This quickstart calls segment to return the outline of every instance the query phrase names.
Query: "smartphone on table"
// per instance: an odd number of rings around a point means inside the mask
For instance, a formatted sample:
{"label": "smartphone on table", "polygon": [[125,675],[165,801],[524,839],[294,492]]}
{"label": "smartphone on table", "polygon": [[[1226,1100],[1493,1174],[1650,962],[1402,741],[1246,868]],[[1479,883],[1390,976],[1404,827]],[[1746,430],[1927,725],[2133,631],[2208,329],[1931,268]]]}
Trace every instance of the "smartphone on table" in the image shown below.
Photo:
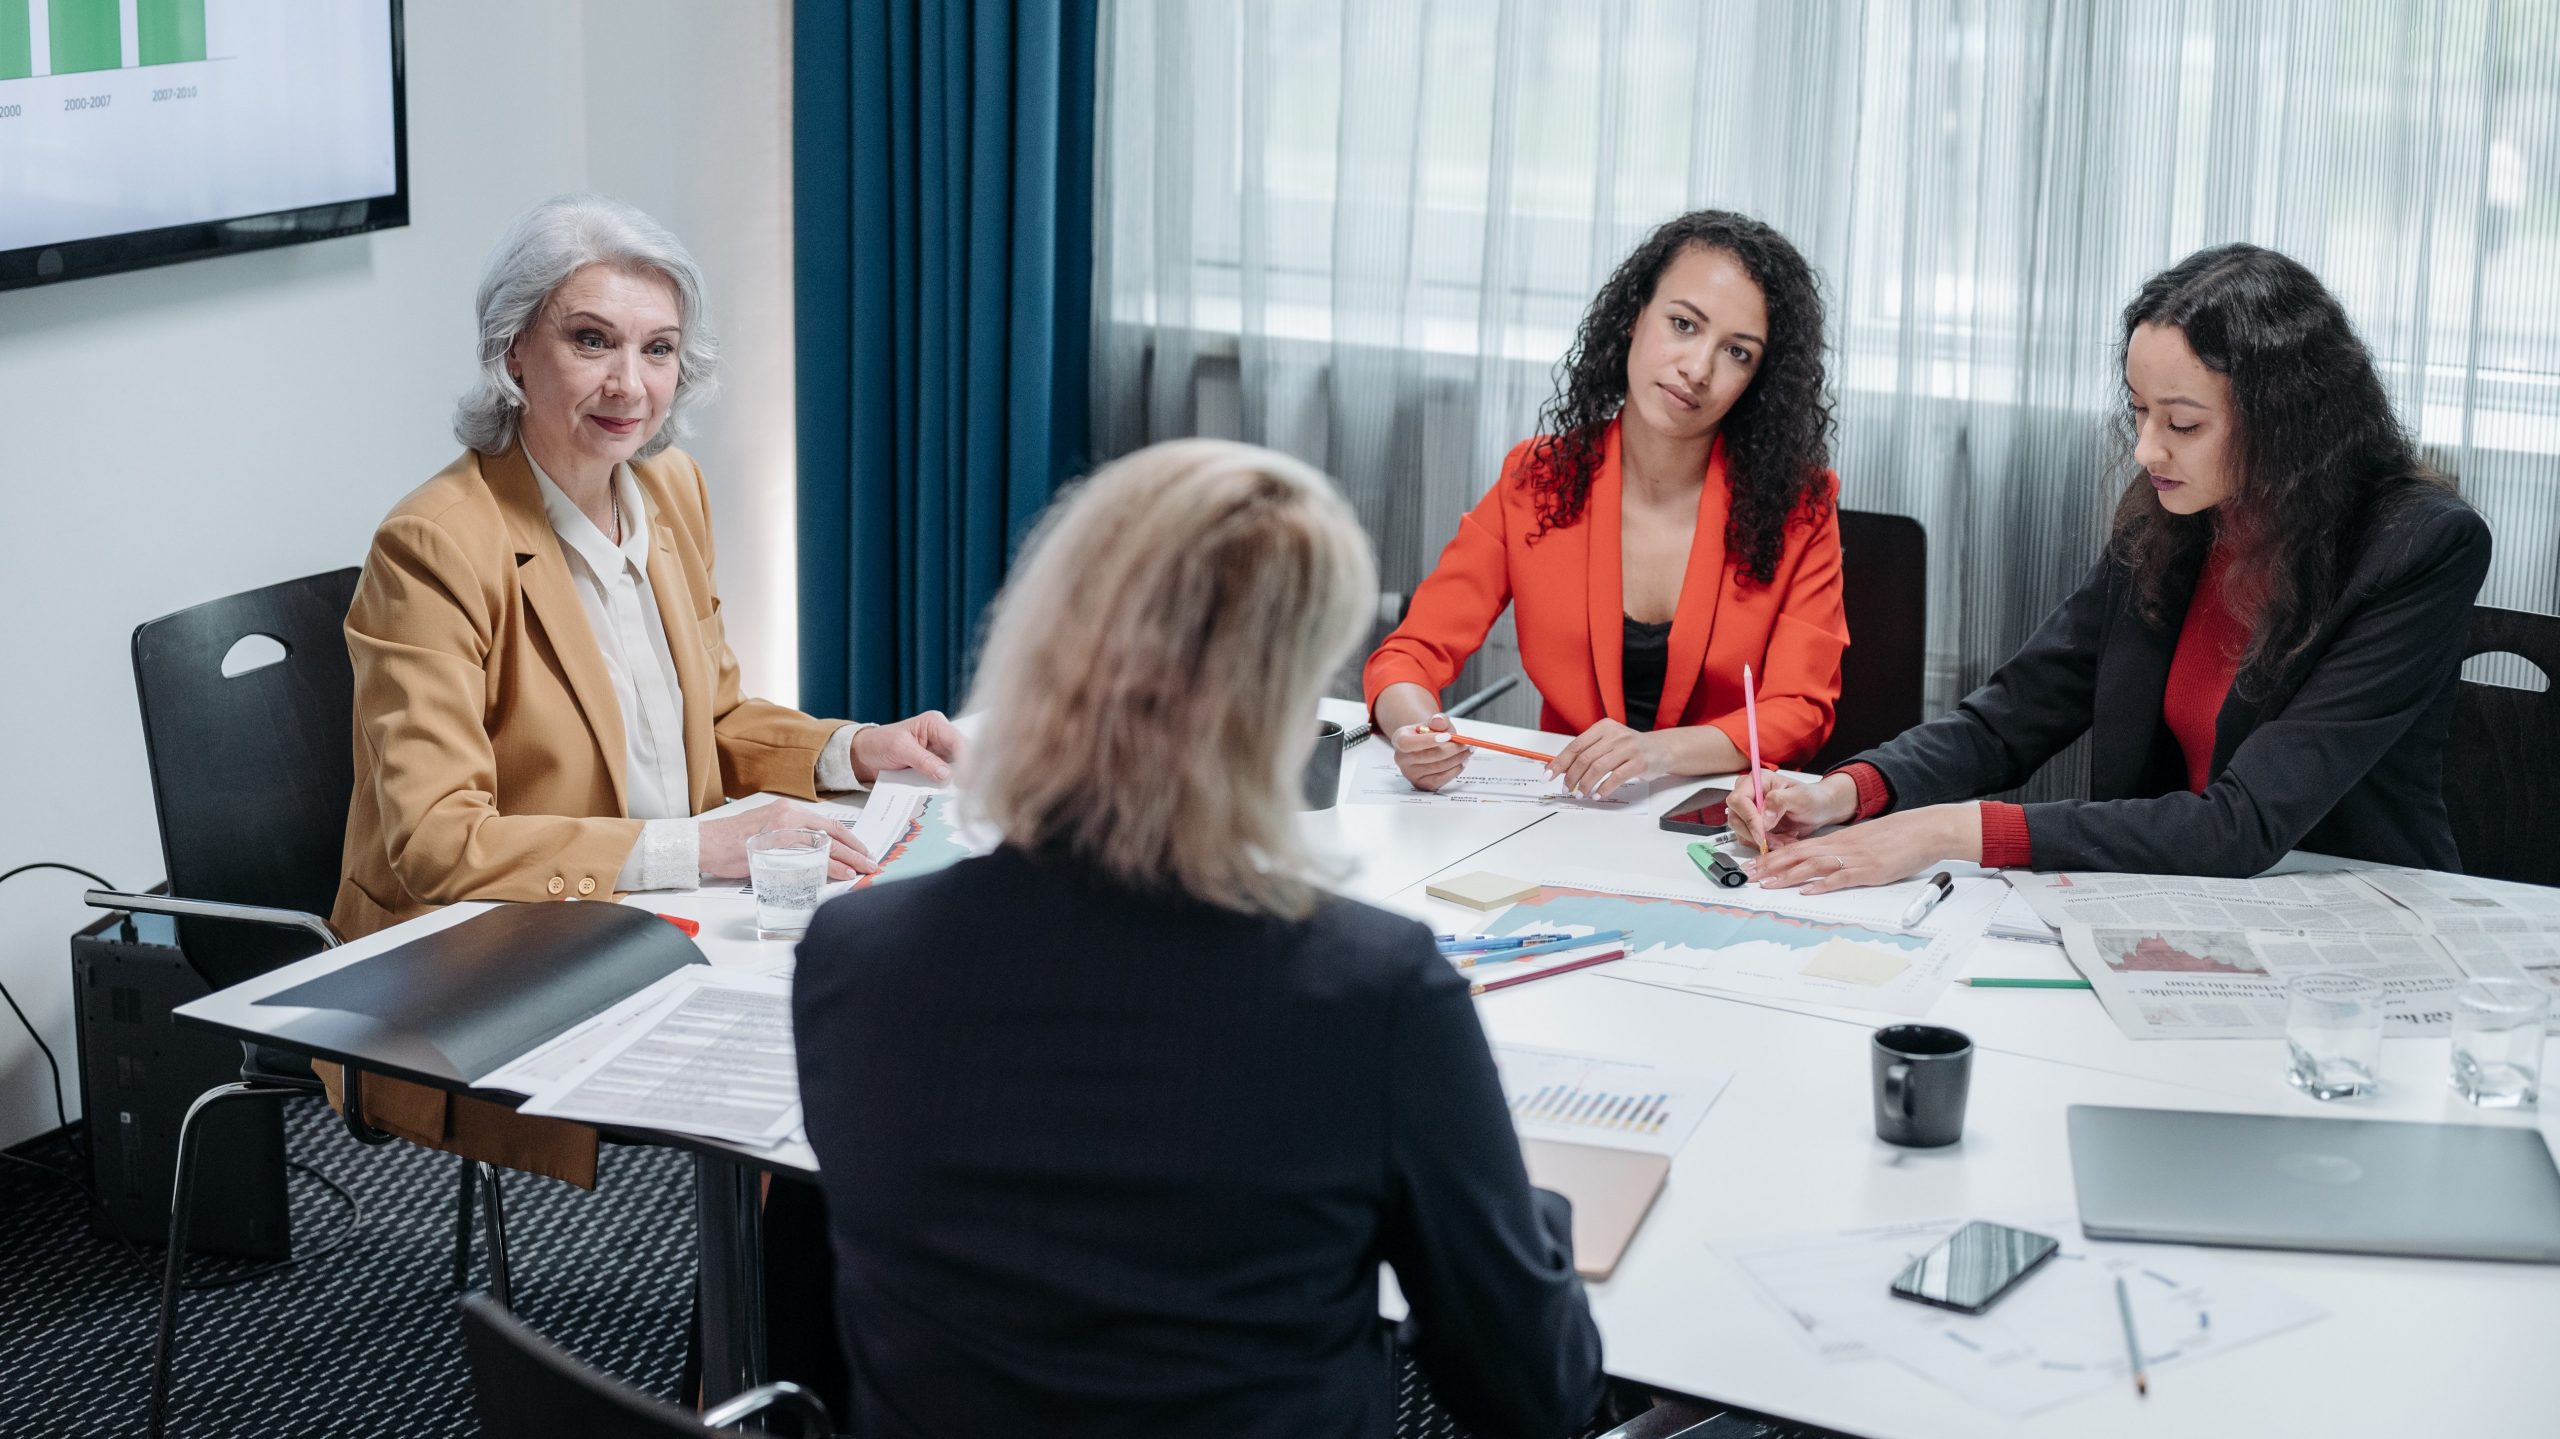
{"label": "smartphone on table", "polygon": [[2057,1252],[2059,1242],[2048,1236],[1984,1221],[1973,1221],[1962,1226],[1929,1252],[1912,1261],[1891,1284],[1894,1296],[1970,1314],[1980,1314]]}
{"label": "smartphone on table", "polygon": [[1725,805],[1731,791],[1728,786],[1719,785],[1702,788],[1678,802],[1658,821],[1664,830],[1708,835],[1724,833],[1729,827]]}

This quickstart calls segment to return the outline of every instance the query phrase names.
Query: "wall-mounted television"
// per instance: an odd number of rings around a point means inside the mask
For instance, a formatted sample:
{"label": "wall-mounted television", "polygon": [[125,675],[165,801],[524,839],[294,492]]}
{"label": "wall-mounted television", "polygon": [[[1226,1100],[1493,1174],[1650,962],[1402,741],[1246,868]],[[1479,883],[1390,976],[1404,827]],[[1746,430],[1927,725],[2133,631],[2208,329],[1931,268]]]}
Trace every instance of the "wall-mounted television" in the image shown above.
{"label": "wall-mounted television", "polygon": [[0,0],[0,291],[408,224],[402,0]]}

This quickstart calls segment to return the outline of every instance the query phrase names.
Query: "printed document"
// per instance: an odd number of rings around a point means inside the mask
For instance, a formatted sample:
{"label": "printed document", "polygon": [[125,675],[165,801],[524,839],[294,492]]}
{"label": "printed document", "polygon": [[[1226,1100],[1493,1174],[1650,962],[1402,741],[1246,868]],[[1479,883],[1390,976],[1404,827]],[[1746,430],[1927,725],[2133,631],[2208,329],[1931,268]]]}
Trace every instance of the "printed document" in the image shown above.
{"label": "printed document", "polygon": [[615,1126],[667,1130],[770,1148],[791,1138],[801,1120],[790,1020],[790,982],[784,978],[690,966],[678,972],[672,998],[645,989],[612,1012],[643,1016],[620,1025],[609,1041],[531,1095],[520,1112]]}
{"label": "printed document", "polygon": [[2113,1288],[2124,1277],[2147,1372],[2178,1369],[2325,1316],[2321,1307],[2190,1247],[2086,1241],[2073,1217],[2002,1221],[2061,1241],[2059,1251],[1978,1317],[1897,1298],[1888,1289],[1900,1270],[1958,1228],[1962,1221],[1943,1219],[1720,1242],[1711,1247],[1736,1266],[1827,1362],[1887,1358],[1987,1410],[2017,1418],[2096,1393],[2130,1388],[2127,1345]]}
{"label": "printed document", "polygon": [[1675,1156],[1732,1078],[1732,1071],[1705,1066],[1664,1067],[1518,1045],[1498,1044],[1492,1047],[1516,1130],[1525,1139],[1544,1139]]}
{"label": "printed document", "polygon": [[1982,940],[1986,924],[2006,893],[2000,880],[1983,878],[1955,879],[1951,894],[1910,930],[1898,923],[1916,887],[1900,886],[1813,896],[1749,886],[1723,890],[1700,881],[1693,889],[1631,884],[1606,876],[1559,867],[1541,874],[1542,888],[1483,924],[1486,933],[1625,931],[1626,957],[1595,971],[1611,977],[1672,987],[1758,996],[1916,1017],[1925,1015],[1957,973],[1959,962]]}
{"label": "printed document", "polygon": [[[1606,800],[1568,795],[1561,780],[1548,774],[1542,762],[1484,750],[1472,752],[1461,775],[1437,791],[1417,790],[1396,768],[1391,745],[1381,735],[1378,742],[1357,746],[1346,757],[1354,768],[1354,782],[1347,797],[1348,803],[1418,805],[1497,804],[1604,811],[1620,811],[1649,797],[1651,790],[1645,780],[1630,784]],[[1559,750],[1570,738],[1549,736]]]}

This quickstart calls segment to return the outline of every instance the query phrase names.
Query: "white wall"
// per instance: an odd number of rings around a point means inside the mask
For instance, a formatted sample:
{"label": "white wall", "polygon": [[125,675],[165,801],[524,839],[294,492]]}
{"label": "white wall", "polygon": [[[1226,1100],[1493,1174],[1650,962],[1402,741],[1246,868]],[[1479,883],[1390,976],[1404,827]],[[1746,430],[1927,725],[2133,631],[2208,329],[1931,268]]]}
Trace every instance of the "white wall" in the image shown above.
{"label": "white wall", "polygon": [[[751,686],[781,699],[794,695],[788,9],[783,0],[438,0],[406,7],[411,226],[374,235],[0,295],[0,615],[8,616],[0,659],[0,870],[37,858],[79,863],[125,885],[148,886],[162,876],[126,647],[139,622],[220,595],[361,560],[371,529],[390,505],[456,454],[448,413],[471,363],[471,294],[486,247],[517,212],[550,193],[593,188],[634,200],[673,227],[706,266],[729,361],[725,395],[691,445],[713,482],[726,612]],[[0,886],[0,975],[64,1063],[65,1102],[78,1114],[66,937],[90,919],[71,876],[33,873]],[[0,1145],[54,1126],[46,1066],[12,1018],[0,1012]]]}

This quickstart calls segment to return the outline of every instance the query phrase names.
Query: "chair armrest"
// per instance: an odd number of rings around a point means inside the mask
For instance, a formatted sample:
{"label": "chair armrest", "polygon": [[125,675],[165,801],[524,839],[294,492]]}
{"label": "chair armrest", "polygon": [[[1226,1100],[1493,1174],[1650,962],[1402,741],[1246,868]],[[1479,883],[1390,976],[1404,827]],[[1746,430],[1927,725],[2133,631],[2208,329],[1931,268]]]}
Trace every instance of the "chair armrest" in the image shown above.
{"label": "chair armrest", "polygon": [[173,896],[90,889],[83,894],[86,903],[99,909],[160,914],[176,917],[233,921],[305,930],[320,940],[324,948],[336,948],[341,942],[325,920],[307,912],[273,907],[187,899]]}
{"label": "chair armrest", "polygon": [[1596,1439],[1710,1439],[1718,1433],[1714,1426],[1723,1412],[1709,1410],[1684,1401],[1660,1399],[1652,1409],[1600,1435]]}
{"label": "chair armrest", "polygon": [[1451,720],[1467,717],[1517,686],[1520,676],[1516,673],[1505,676],[1471,695],[1447,706],[1444,712]]}
{"label": "chair armrest", "polygon": [[700,1417],[705,1428],[712,1430],[728,1428],[749,1417],[777,1407],[789,1410],[796,1416],[803,1439],[821,1439],[834,1433],[832,1421],[821,1401],[799,1385],[788,1382],[774,1382],[753,1388],[703,1412]]}

